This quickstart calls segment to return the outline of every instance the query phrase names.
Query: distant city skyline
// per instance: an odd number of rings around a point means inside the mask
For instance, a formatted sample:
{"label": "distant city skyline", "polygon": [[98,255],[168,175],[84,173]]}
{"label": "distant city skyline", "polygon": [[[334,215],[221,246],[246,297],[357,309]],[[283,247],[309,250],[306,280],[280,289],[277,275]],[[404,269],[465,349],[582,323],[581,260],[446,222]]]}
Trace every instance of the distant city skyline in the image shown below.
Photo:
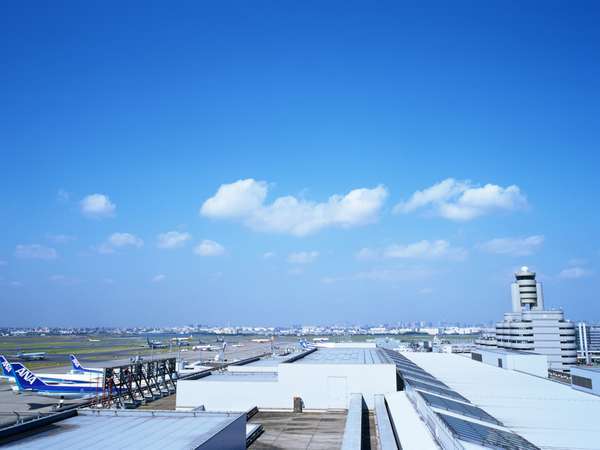
{"label": "distant city skyline", "polygon": [[0,326],[163,326],[191,323],[247,324],[448,322],[490,323],[511,307],[510,284],[518,267],[529,266],[543,283],[546,308],[563,308],[566,319],[600,321],[599,283],[600,241],[598,130],[600,126],[600,8],[592,2],[580,10],[566,4],[440,4],[426,8],[397,4],[362,5],[334,2],[325,5],[265,3],[163,5],[144,8],[112,3],[93,5],[71,2],[51,6],[9,5],[2,21],[7,38],[0,45],[8,69],[0,73],[0,145],[2,149],[0,265]]}

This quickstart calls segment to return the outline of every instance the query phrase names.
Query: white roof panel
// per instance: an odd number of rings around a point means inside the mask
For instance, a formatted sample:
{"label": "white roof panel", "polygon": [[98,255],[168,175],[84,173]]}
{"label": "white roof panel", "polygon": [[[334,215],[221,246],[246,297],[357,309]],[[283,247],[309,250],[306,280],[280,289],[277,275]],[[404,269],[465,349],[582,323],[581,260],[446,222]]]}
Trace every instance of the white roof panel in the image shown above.
{"label": "white roof panel", "polygon": [[428,353],[402,353],[407,357],[472,402],[502,422],[505,426],[541,448],[548,449],[600,449],[600,397],[574,390],[570,386],[531,375],[487,365],[456,354]]}

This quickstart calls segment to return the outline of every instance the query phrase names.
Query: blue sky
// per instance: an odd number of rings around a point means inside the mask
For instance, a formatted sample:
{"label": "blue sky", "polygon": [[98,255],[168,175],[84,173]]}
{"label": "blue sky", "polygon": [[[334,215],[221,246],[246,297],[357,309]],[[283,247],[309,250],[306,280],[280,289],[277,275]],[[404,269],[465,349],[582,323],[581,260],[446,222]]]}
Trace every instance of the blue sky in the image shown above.
{"label": "blue sky", "polygon": [[0,91],[1,211],[0,260],[0,325],[159,325],[193,323],[272,324],[311,323],[392,323],[411,320],[477,322],[496,320],[510,307],[509,286],[514,269],[526,264],[538,272],[545,285],[546,304],[564,308],[570,319],[600,320],[598,296],[600,261],[598,194],[600,107],[600,11],[596,2],[431,2],[427,6],[396,2],[308,2],[182,2],[175,6],[151,2],[54,3],[5,6],[2,16]]}

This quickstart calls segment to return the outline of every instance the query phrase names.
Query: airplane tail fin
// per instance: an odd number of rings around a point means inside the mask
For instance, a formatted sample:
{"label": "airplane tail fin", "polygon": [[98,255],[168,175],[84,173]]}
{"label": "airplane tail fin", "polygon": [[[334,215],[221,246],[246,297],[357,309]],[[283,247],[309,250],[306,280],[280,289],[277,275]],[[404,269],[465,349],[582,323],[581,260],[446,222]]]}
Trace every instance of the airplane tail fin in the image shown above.
{"label": "airplane tail fin", "polygon": [[70,355],[71,363],[72,361],[72,366],[74,370],[82,371],[84,369],[79,362],[76,356],[74,355]]}
{"label": "airplane tail fin", "polygon": [[4,356],[5,355],[0,355],[0,374],[5,377],[14,377],[14,373],[10,363],[7,360]]}
{"label": "airplane tail fin", "polygon": [[16,382],[20,389],[45,389],[48,385],[41,380],[32,372],[20,363],[10,363],[12,367],[14,374]]}

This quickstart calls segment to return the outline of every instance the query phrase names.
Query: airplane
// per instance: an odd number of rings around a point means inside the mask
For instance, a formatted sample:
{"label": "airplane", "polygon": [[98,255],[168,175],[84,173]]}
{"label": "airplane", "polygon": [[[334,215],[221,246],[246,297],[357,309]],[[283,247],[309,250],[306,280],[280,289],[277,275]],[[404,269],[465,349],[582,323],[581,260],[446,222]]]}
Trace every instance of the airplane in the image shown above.
{"label": "airplane", "polygon": [[17,358],[27,361],[44,360],[46,357],[46,352],[37,352],[25,353],[21,352],[14,356]]}
{"label": "airplane", "polygon": [[149,348],[154,349],[158,349],[167,348],[167,344],[166,344],[161,341],[149,340],[151,339],[147,338],[147,344]]}
{"label": "airplane", "polygon": [[316,347],[314,344],[310,343],[305,339],[301,339],[300,341],[299,339],[299,344],[302,350],[310,350]]}
{"label": "airplane", "polygon": [[191,335],[188,337],[174,337],[170,340],[174,342],[175,342],[180,346],[190,346],[191,344],[189,341],[193,338]]}
{"label": "airplane", "polygon": [[59,397],[61,401],[65,399],[76,399],[89,398],[102,395],[103,391],[102,383],[65,383],[49,384],[40,379],[39,376],[32,372],[20,363],[11,363],[15,376],[16,383],[21,393],[29,393],[47,397]]}
{"label": "airplane", "polygon": [[87,368],[82,366],[75,355],[70,355],[70,357],[73,369],[72,370],[73,373],[79,373],[83,372],[85,373],[96,374],[99,376],[103,376],[104,372],[104,369],[98,368]]}
{"label": "airplane", "polygon": [[88,338],[88,341],[91,342],[100,342],[100,339],[96,339]]}
{"label": "airplane", "polygon": [[[77,374],[43,373],[39,373],[38,376],[48,384],[65,383],[75,384],[82,383],[95,383],[98,379],[98,375],[88,374]],[[11,383],[15,383],[15,376],[11,365],[2,354],[0,356],[0,378],[8,380]]]}
{"label": "airplane", "polygon": [[272,341],[272,339],[262,338],[255,338],[257,339],[253,339],[250,341],[257,343],[268,343]]}
{"label": "airplane", "polygon": [[192,347],[192,350],[195,351],[214,351],[218,349],[218,347],[208,344],[204,345],[197,345]]}

